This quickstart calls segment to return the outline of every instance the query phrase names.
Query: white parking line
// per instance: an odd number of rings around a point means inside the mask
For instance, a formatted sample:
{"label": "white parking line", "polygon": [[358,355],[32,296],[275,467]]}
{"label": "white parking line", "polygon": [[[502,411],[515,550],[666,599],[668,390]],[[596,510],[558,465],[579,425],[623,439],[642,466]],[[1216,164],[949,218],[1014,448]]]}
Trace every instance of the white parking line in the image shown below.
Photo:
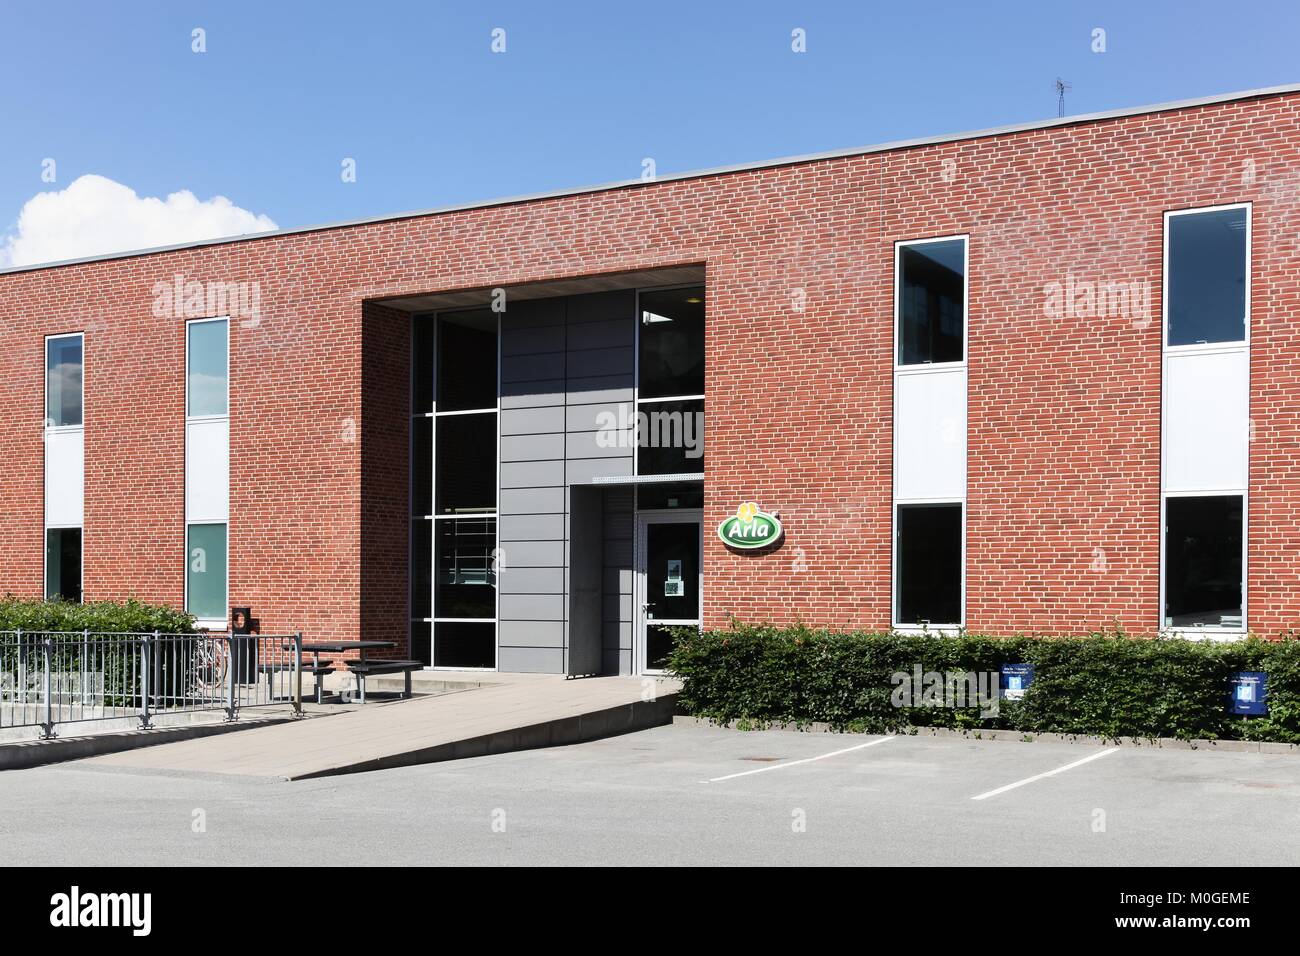
{"label": "white parking line", "polygon": [[971,800],[983,800],[1025,785],[1063,772],[1109,755],[1118,752],[1118,748],[1112,748],[1103,750],[1058,768],[1026,778],[1021,780],[972,797]]}
{"label": "white parking line", "polygon": [[710,779],[700,782],[705,783],[720,782],[746,776],[821,760],[862,749],[892,740],[895,736],[886,736],[862,744],[813,757],[781,763]]}

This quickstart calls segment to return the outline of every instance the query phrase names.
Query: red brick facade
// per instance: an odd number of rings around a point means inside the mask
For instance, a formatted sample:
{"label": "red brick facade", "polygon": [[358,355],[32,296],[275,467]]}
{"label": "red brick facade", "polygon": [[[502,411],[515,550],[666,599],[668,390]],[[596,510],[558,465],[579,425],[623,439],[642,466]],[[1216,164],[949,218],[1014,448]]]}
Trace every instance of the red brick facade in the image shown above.
{"label": "red brick facade", "polygon": [[[42,336],[85,330],[85,597],[183,602],[184,321],[152,316],[153,284],[180,272],[187,280],[260,283],[261,320],[231,323],[230,603],[254,606],[267,632],[302,628],[311,638],[406,635],[408,318],[367,300],[689,264],[705,264],[709,296],[706,500],[706,623],[746,618],[881,627],[890,624],[893,242],[962,232],[970,236],[967,627],[988,632],[1076,632],[1114,622],[1147,634],[1158,626],[1160,461],[1162,212],[1245,200],[1254,203],[1248,626],[1267,635],[1300,623],[1300,94],[1286,94],[872,153],[0,275],[0,439],[6,451],[0,483],[0,589],[37,596],[42,576]],[[1048,319],[1044,288],[1069,276],[1151,284],[1148,317]],[[728,552],[710,530],[744,499],[781,511],[787,538],[782,549],[758,555]]]}

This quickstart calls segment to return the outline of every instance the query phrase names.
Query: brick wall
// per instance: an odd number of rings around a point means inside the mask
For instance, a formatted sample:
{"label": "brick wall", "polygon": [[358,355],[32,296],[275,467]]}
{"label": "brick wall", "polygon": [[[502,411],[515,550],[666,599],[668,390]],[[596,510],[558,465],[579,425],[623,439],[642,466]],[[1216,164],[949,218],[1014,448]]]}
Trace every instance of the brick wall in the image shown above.
{"label": "brick wall", "polygon": [[[1079,630],[1116,620],[1138,632],[1156,628],[1158,608],[1161,212],[1172,208],[1248,200],[1255,202],[1249,624],[1266,633],[1300,622],[1300,378],[1296,332],[1300,295],[1300,96],[1285,95],[937,145],[0,276],[0,435],[6,451],[0,482],[0,588],[31,596],[41,591],[42,335],[86,330],[86,597],[183,599],[183,320],[154,318],[152,284],[181,272],[188,280],[260,283],[259,322],[231,322],[231,603],[253,605],[267,630],[301,628],[314,638],[406,633],[406,332],[402,317],[366,300],[692,263],[706,264],[709,290],[705,615],[877,626],[888,624],[890,587],[892,259],[894,241],[961,232],[971,235],[967,625],[994,632]],[[1151,283],[1149,316],[1045,317],[1045,286],[1067,277]],[[731,554],[710,530],[745,498],[781,511],[788,539],[771,555]]]}

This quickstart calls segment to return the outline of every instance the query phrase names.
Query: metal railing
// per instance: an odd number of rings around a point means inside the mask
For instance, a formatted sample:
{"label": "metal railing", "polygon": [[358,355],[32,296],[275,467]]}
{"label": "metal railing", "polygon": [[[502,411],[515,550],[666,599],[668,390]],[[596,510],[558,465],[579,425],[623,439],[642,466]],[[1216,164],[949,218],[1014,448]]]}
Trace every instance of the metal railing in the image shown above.
{"label": "metal railing", "polygon": [[0,728],[39,727],[43,738],[54,737],[57,724],[138,717],[141,727],[149,728],[157,716],[203,711],[225,711],[225,720],[235,720],[242,708],[291,704],[298,715],[302,712],[302,634],[279,635],[59,632],[16,631],[0,631]]}

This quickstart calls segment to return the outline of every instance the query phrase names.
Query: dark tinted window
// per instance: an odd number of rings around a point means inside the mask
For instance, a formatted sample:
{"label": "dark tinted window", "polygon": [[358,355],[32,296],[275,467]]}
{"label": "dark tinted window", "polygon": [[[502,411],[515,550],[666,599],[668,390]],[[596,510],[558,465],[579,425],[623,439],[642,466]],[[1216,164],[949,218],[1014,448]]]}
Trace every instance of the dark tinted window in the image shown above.
{"label": "dark tinted window", "polygon": [[1173,627],[1211,626],[1240,627],[1242,623],[1242,554],[1243,512],[1241,495],[1199,497],[1170,497],[1166,501],[1165,625]]}
{"label": "dark tinted window", "polygon": [[495,412],[480,414],[439,416],[435,425],[436,457],[435,462],[436,514],[446,514],[494,511],[496,507],[497,416]]}
{"label": "dark tinted window", "polygon": [[426,316],[417,316],[414,320],[412,348],[412,366],[413,374],[412,397],[412,412],[417,413],[426,413],[433,411],[434,333],[434,320]]}
{"label": "dark tinted window", "polygon": [[898,259],[899,277],[899,363],[905,365],[961,361],[964,357],[965,289],[965,240],[957,239],[900,246]]}
{"label": "dark tinted window", "polygon": [[429,515],[432,511],[432,456],[433,452],[432,441],[434,422],[432,418],[425,417],[411,419],[412,464],[411,479],[412,515]]}
{"label": "dark tinted window", "polygon": [[78,335],[46,340],[46,411],[47,423],[52,426],[73,426],[83,424],[83,338]]}
{"label": "dark tinted window", "polygon": [[663,291],[645,291],[640,294],[639,397],[646,398],[704,394],[705,347],[704,343],[705,291],[703,287]]}
{"label": "dark tinted window", "polygon": [[497,404],[498,357],[497,352],[497,317],[489,309],[439,315],[437,354],[437,411],[442,412],[475,409],[495,408]]}
{"label": "dark tinted window", "polygon": [[82,532],[80,528],[70,529],[47,529],[46,574],[46,597],[52,600],[60,599],[78,604],[82,598]]}
{"label": "dark tinted window", "polygon": [[1246,284],[1247,266],[1246,256],[1247,209],[1237,209],[1170,216],[1168,222],[1168,345],[1245,341]]}
{"label": "dark tinted window", "polygon": [[435,522],[436,584],[434,616],[442,618],[494,618],[496,614],[496,576],[493,566],[493,550],[496,546],[496,519],[456,519]]}
{"label": "dark tinted window", "polygon": [[638,485],[636,489],[636,504],[640,510],[662,509],[703,509],[703,483],[699,481],[692,482],[676,482],[654,483]]}
{"label": "dark tinted window", "polygon": [[462,668],[491,668],[495,666],[496,624],[491,622],[439,622],[434,625],[434,664],[439,667]]}
{"label": "dark tinted window", "polygon": [[962,506],[958,504],[898,505],[897,580],[898,624],[932,623],[938,626],[961,623],[962,551]]}
{"label": "dark tinted window", "polygon": [[681,402],[639,402],[637,464],[637,473],[643,475],[668,474],[701,474],[704,469],[704,400],[689,400]]}
{"label": "dark tinted window", "polygon": [[425,519],[411,522],[410,582],[410,613],[413,618],[431,617],[432,572],[432,538],[434,521]]}

